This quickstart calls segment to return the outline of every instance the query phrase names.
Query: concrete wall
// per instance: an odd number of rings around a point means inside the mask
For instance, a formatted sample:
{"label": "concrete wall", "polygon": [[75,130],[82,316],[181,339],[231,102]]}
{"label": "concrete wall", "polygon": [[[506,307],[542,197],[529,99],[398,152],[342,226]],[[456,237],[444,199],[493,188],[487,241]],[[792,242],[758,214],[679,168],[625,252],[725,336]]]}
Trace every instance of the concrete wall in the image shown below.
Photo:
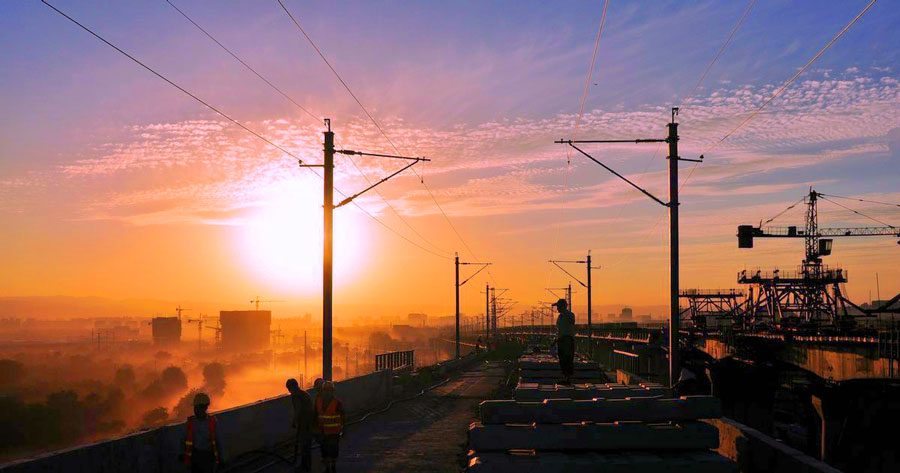
{"label": "concrete wall", "polygon": [[841,473],[839,470],[828,465],[780,442],[754,429],[727,418],[702,420],[717,427],[719,431],[719,444],[718,453],[738,463],[739,469],[743,473]]}
{"label": "concrete wall", "polygon": [[[155,473],[183,471],[183,466],[177,462],[177,456],[183,447],[181,443],[185,428],[183,422],[90,445],[82,446],[0,466],[0,473],[38,472],[97,473],[117,472],[138,473]],[[291,439],[293,431],[291,427],[292,408],[290,398],[286,395],[214,413],[218,420],[217,424],[226,462],[239,455],[258,449],[268,450]],[[336,383],[337,396],[342,400],[349,416],[353,416],[383,406],[390,401],[392,374],[388,371],[383,371]]]}

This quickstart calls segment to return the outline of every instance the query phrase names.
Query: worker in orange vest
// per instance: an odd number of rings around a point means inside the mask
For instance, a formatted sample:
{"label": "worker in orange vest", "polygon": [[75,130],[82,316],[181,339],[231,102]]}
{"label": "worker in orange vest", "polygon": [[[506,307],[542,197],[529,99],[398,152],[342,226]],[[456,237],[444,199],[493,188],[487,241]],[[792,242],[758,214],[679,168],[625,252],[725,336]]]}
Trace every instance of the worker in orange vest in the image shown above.
{"label": "worker in orange vest", "polygon": [[217,421],[214,416],[208,415],[207,411],[211,400],[207,394],[200,392],[195,395],[193,401],[194,415],[188,418],[186,424],[186,432],[183,443],[184,447],[183,451],[178,457],[189,468],[192,473],[212,473],[223,467],[223,458],[217,428]]}
{"label": "worker in orange vest", "polygon": [[346,419],[344,408],[340,400],[335,397],[335,387],[332,381],[324,381],[321,392],[316,398],[315,408],[318,430],[321,435],[321,454],[325,473],[336,473],[336,461],[339,454],[339,445]]}

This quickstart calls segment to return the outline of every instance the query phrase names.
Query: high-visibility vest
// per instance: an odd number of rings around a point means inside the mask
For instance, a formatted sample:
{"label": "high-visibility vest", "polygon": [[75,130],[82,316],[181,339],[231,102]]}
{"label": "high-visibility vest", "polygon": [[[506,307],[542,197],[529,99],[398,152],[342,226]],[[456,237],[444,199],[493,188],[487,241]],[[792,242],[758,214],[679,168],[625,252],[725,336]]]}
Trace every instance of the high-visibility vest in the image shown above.
{"label": "high-visibility vest", "polygon": [[[187,431],[186,433],[184,459],[186,465],[190,466],[191,462],[191,457],[193,446],[193,431],[195,416],[190,416],[187,421],[186,425]],[[219,462],[218,451],[216,443],[215,429],[216,427],[216,418],[212,416],[209,416],[209,435],[210,443],[215,459],[217,465]]]}
{"label": "high-visibility vest", "polygon": [[342,424],[341,416],[338,412],[339,401],[333,397],[331,401],[323,410],[323,399],[317,395],[316,404],[317,422],[320,430],[325,435],[337,435],[341,434],[343,425]]}

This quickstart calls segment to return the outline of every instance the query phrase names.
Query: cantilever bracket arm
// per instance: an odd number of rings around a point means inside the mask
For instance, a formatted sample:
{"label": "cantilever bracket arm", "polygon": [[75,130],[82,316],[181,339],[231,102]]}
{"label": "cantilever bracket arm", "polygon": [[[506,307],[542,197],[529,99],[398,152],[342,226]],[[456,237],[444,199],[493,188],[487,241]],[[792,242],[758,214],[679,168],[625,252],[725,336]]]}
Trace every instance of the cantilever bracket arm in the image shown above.
{"label": "cantilever bracket arm", "polygon": [[415,161],[429,161],[431,160],[423,157],[413,157],[381,154],[365,152],[343,149],[335,150],[336,153],[348,155],[356,155],[363,156],[380,157],[396,159],[408,160]]}
{"label": "cantilever bracket arm", "polygon": [[[587,285],[584,283],[577,277],[572,274],[568,271],[562,266],[559,263],[564,261],[557,262],[559,261],[550,260],[549,262],[553,264],[576,281],[583,287],[587,288]],[[581,263],[585,263],[583,262],[578,262]]]}
{"label": "cantilever bracket arm", "polygon": [[480,267],[476,272],[466,279],[459,284],[460,287],[467,283],[467,282],[473,278],[482,271],[488,267],[492,263],[461,263],[459,264],[472,265],[481,265],[481,269]]}
{"label": "cantilever bracket arm", "polygon": [[353,201],[357,197],[379,185],[385,182],[391,178],[401,173],[407,169],[413,166],[423,159],[416,159],[410,163],[397,171],[384,178],[373,184],[361,191],[353,195],[346,198],[336,205],[334,207],[335,209],[343,206]]}
{"label": "cantilever bracket arm", "polygon": [[[574,145],[572,141],[564,141],[560,140],[555,143],[563,143],[567,144],[591,160],[626,182],[639,191],[665,207],[669,207],[669,204],[663,201],[644,189],[634,183],[614,170],[609,167]],[[666,140],[631,140],[625,142],[647,142],[664,141]],[[614,141],[611,140],[602,142],[621,142],[619,141]]]}
{"label": "cantilever bracket arm", "polygon": [[648,139],[627,139],[605,140],[563,140],[561,139],[554,142],[560,144],[587,143],[637,143],[635,144],[643,143],[647,143],[668,142],[668,139],[657,139],[652,138]]}

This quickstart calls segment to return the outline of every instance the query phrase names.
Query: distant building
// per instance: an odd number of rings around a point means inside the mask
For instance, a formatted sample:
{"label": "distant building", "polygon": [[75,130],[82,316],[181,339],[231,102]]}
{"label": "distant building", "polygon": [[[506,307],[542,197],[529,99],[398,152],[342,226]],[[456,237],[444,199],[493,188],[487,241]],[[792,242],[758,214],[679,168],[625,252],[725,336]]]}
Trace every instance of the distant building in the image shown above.
{"label": "distant building", "polygon": [[621,311],[620,316],[620,320],[623,321],[629,321],[633,319],[633,310],[629,307],[624,307]]}
{"label": "distant building", "polygon": [[416,327],[408,325],[402,324],[396,324],[391,327],[393,335],[398,339],[402,341],[414,341],[421,337],[421,332],[420,327]]}
{"label": "distant building", "polygon": [[427,315],[423,313],[409,313],[408,316],[408,322],[410,326],[417,327],[425,327],[427,319]]}
{"label": "distant building", "polygon": [[221,337],[221,345],[225,350],[248,352],[264,350],[270,346],[271,310],[242,310],[240,311],[220,311]]}
{"label": "distant building", "polygon": [[181,320],[177,317],[154,317],[151,321],[153,341],[155,345],[166,345],[177,344],[180,340],[182,329]]}

